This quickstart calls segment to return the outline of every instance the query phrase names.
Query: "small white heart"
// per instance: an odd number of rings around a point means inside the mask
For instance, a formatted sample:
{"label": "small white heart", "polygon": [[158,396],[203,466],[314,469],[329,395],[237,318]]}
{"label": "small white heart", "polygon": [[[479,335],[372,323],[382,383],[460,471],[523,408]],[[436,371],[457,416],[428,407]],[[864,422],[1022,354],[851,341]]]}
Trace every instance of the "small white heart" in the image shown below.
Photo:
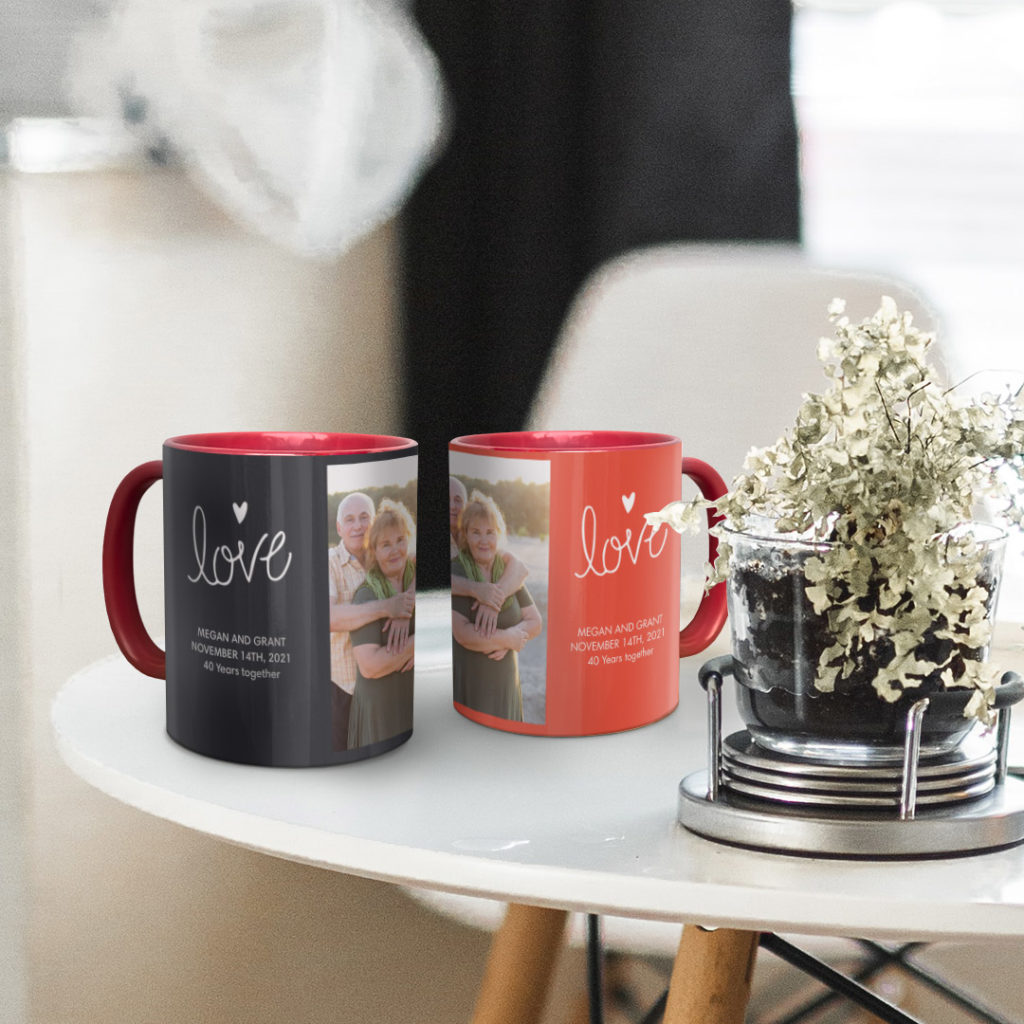
{"label": "small white heart", "polygon": [[242,523],[246,516],[248,511],[248,503],[246,501],[239,504],[233,502],[232,507],[238,524]]}
{"label": "small white heart", "polygon": [[635,501],[635,492],[632,492],[628,495],[622,495],[621,498],[624,509],[628,513],[631,511]]}

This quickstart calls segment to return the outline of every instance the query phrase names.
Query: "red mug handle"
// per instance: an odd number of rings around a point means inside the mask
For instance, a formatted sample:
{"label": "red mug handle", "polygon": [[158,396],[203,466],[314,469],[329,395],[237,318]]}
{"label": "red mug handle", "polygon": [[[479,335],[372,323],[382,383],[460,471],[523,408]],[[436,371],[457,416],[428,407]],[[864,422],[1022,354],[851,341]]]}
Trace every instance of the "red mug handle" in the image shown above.
{"label": "red mug handle", "polygon": [[[714,641],[721,631],[727,618],[727,609],[725,583],[719,583],[703,596],[694,618],[681,632],[679,638],[679,654],[681,658],[696,654],[704,650]],[[709,500],[717,499],[727,492],[727,487],[723,479],[713,467],[698,459],[683,457],[682,462],[682,472],[696,483],[704,497]],[[713,565],[717,557],[718,545],[717,538],[709,534],[708,560]],[[709,529],[724,518],[709,508],[707,513]]]}
{"label": "red mug handle", "polygon": [[155,643],[145,629],[138,606],[134,576],[134,531],[138,505],[143,495],[162,475],[162,462],[151,461],[137,467],[124,478],[115,491],[107,516],[103,545],[102,570],[105,604],[112,631],[119,647],[129,662],[143,674],[156,678],[165,678],[165,654]]}

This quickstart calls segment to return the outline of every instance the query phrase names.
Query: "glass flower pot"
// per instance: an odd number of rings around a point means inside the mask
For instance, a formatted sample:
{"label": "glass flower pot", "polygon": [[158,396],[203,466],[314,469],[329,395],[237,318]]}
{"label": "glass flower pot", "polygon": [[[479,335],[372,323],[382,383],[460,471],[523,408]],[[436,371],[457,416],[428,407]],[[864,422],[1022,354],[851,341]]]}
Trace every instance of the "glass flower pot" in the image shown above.
{"label": "glass flower pot", "polygon": [[[872,685],[880,668],[893,658],[893,648],[883,631],[857,649],[853,670],[839,676],[831,693],[815,687],[820,656],[831,644],[827,611],[817,612],[807,594],[809,583],[804,571],[809,559],[822,556],[831,545],[801,536],[730,532],[727,537],[730,548],[728,598],[739,712],[751,736],[760,746],[791,756],[851,762],[898,763],[902,758],[907,712],[922,696],[931,698],[922,723],[922,757],[954,751],[975,725],[963,712],[974,690],[945,687],[937,672],[905,690],[894,702],[883,699]],[[1006,537],[1005,531],[981,523],[966,528],[979,545],[981,571],[977,581],[987,592],[984,609],[989,620],[994,616]],[[953,646],[953,660],[987,660],[988,648],[972,648],[935,636],[943,622],[923,632],[917,657],[934,662],[941,644]]]}

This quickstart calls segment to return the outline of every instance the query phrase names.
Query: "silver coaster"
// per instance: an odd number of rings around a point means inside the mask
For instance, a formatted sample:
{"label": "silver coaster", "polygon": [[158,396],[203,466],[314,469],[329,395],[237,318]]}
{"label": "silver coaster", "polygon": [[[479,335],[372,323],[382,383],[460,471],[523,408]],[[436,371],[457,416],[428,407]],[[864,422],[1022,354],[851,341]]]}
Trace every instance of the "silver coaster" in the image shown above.
{"label": "silver coaster", "polygon": [[[899,798],[902,788],[902,779],[879,777],[856,777],[852,779],[827,775],[809,776],[805,774],[791,775],[783,771],[764,771],[733,762],[727,758],[723,760],[723,769],[730,786],[735,782],[743,782],[802,792],[826,792],[838,795],[861,795]],[[967,787],[993,779],[997,773],[994,754],[988,764],[952,775],[939,777],[929,777],[919,780],[916,791],[920,794],[947,790],[957,787]]]}
{"label": "silver coaster", "polygon": [[[900,793],[895,788],[892,793],[877,795],[805,789],[794,789],[745,781],[726,773],[722,780],[724,788],[730,793],[738,793],[765,801],[812,806],[844,808],[885,808],[898,809],[900,802]],[[916,807],[956,803],[977,798],[990,791],[994,786],[994,768],[988,777],[971,785],[925,792],[919,785],[916,800]]]}
{"label": "silver coaster", "polygon": [[762,850],[853,858],[930,857],[977,852],[1024,842],[1024,781],[1010,777],[986,795],[965,803],[939,807],[923,806],[912,820],[899,820],[893,808],[886,813],[871,809],[816,809],[780,804],[768,804],[722,789],[718,801],[707,800],[708,776],[705,770],[687,776],[680,782],[677,819],[682,826],[706,838]]}
{"label": "silver coaster", "polygon": [[[743,730],[727,736],[722,743],[722,762],[731,762],[763,771],[782,772],[788,775],[835,779],[891,779],[898,787],[903,777],[902,763],[890,764],[837,762],[794,758],[759,746],[747,731]],[[918,771],[919,779],[954,775],[996,763],[996,752],[991,738],[974,735],[968,736],[960,748],[944,754],[920,757]]]}

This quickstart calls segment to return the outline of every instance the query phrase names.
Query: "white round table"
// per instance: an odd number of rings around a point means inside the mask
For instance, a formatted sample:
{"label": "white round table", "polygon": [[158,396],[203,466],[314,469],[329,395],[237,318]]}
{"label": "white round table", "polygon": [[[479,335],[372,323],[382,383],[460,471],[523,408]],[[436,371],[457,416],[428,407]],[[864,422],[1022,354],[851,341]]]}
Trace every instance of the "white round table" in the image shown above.
{"label": "white round table", "polygon": [[[118,656],[90,666],[69,680],[53,702],[52,720],[59,749],[69,766],[89,784],[147,813],[255,850],[325,868],[413,886],[498,899],[518,904],[753,932],[766,930],[882,938],[967,939],[1024,935],[1024,846],[952,859],[871,862],[784,855],[725,846],[690,834],[675,823],[679,778],[705,764],[705,702],[694,677],[702,657],[685,661],[680,708],[665,720],[633,732],[572,740],[505,734],[476,725],[452,711],[445,645],[437,640],[417,666],[414,733],[409,742],[384,756],[355,764],[315,769],[267,769],[215,761],[180,748],[164,732],[164,683],[139,675]],[[1019,734],[1011,743],[1011,763],[1023,739]]]}

